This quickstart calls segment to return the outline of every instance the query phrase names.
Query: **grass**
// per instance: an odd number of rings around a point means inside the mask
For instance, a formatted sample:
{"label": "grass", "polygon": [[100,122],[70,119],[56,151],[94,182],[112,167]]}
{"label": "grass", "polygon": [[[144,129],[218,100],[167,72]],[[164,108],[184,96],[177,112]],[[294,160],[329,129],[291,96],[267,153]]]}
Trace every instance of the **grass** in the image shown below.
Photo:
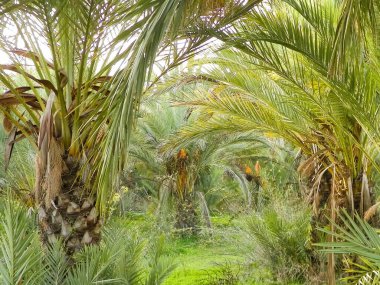
{"label": "grass", "polygon": [[[254,244],[244,230],[242,229],[248,216],[242,215],[233,218],[227,215],[212,217],[213,229],[202,229],[197,237],[181,237],[169,228],[159,229],[156,223],[155,216],[150,214],[138,213],[129,213],[123,217],[113,217],[110,223],[115,223],[121,227],[125,227],[136,233],[148,241],[162,234],[166,235],[165,250],[168,255],[173,261],[176,267],[163,284],[164,285],[250,285],[273,284],[282,284],[275,281],[270,270],[264,267],[259,261],[252,263],[252,259],[249,259],[249,253],[252,253]],[[287,285],[296,284],[288,282]]]}
{"label": "grass", "polygon": [[[246,257],[243,251],[239,247],[240,244],[237,240],[241,234],[228,216],[223,216],[219,217],[213,217],[213,229],[204,229],[198,237],[180,237],[173,233],[167,234],[166,247],[169,255],[173,258],[176,268],[165,282],[164,285],[197,285],[210,284],[205,281],[218,273],[222,267],[226,265],[237,274]],[[126,217],[120,218],[114,217],[111,222],[138,232],[140,236],[144,236],[148,238],[160,234],[154,226],[155,225],[153,216],[146,214],[129,213]]]}
{"label": "grass", "polygon": [[226,248],[216,244],[200,242],[196,240],[188,239],[182,239],[178,241],[174,241],[171,245],[172,256],[175,257],[177,268],[164,284],[167,285],[187,285],[202,284],[212,272],[218,270],[218,267],[223,264],[230,264],[234,267],[238,268],[238,264],[244,261],[244,258],[241,254],[237,253],[235,248],[230,245]]}

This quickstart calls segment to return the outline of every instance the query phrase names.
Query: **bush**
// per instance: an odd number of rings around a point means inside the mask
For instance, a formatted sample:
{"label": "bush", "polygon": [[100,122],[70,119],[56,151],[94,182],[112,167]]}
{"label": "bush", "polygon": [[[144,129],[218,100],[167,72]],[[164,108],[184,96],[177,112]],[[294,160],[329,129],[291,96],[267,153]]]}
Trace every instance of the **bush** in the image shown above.
{"label": "bush", "polygon": [[207,276],[203,282],[202,281],[202,285],[235,285],[240,284],[240,277],[239,279],[241,269],[239,265],[239,264],[226,263],[219,266],[213,270],[211,270],[207,272]]}
{"label": "bush", "polygon": [[0,209],[1,222],[0,227],[0,283],[10,285],[26,284],[31,285],[56,284],[65,285],[110,284],[153,285],[162,284],[174,268],[172,260],[163,250],[164,240],[163,235],[151,241],[138,235],[125,228],[112,227],[104,230],[103,239],[99,246],[88,246],[73,256],[68,257],[59,241],[49,246],[42,245],[38,238],[37,229],[31,218],[27,214],[27,210],[8,196],[6,201],[2,200],[5,209]]}
{"label": "bush", "polygon": [[310,212],[301,208],[296,204],[298,201],[287,197],[283,197],[283,199],[274,201],[261,212],[254,213],[249,219],[247,223],[247,232],[253,249],[250,255],[251,260],[256,263],[269,269],[277,282],[304,282],[307,278],[309,271],[311,262],[310,257],[311,250],[309,240],[311,228],[310,221]]}

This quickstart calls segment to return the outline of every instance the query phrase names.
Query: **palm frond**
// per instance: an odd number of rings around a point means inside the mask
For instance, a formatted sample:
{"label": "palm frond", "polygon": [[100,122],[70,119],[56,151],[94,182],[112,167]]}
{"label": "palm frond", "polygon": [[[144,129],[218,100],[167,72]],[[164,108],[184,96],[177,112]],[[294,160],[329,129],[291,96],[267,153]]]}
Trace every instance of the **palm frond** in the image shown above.
{"label": "palm frond", "polygon": [[[348,276],[346,279],[359,284],[372,281],[371,278],[378,278],[376,273],[379,269],[380,255],[380,237],[376,230],[363,220],[356,214],[353,219],[346,211],[343,211],[338,215],[343,222],[342,226],[334,223],[335,232],[333,232],[327,229],[319,229],[323,232],[330,234],[335,238],[336,242],[320,243],[315,245],[324,248],[320,251],[337,254],[354,255],[359,257],[359,260],[355,261],[348,261],[349,268],[347,270]],[[376,283],[367,283],[371,285]]]}
{"label": "palm frond", "polygon": [[11,197],[9,194],[3,213],[3,220],[1,225],[0,242],[0,250],[2,259],[0,263],[0,275],[3,283],[15,285],[24,282],[28,284],[37,284],[41,279],[44,272],[43,267],[40,266],[42,257],[37,234],[32,230],[29,219],[26,214],[26,211],[14,202],[13,202]]}
{"label": "palm frond", "polygon": [[66,277],[69,270],[68,261],[61,242],[57,242],[52,244],[47,247],[44,253],[44,265],[45,265],[43,277],[43,284],[51,284],[53,285],[66,284]]}

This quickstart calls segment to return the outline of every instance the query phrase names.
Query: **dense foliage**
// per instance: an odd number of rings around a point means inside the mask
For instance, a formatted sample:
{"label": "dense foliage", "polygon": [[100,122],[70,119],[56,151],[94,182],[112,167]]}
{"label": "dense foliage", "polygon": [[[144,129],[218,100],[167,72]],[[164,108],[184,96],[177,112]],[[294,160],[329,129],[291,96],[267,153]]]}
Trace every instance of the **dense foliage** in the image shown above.
{"label": "dense foliage", "polygon": [[0,112],[3,123],[0,132],[2,160],[0,175],[0,283],[5,284],[168,284],[337,284],[378,284],[380,279],[379,227],[380,137],[379,111],[380,93],[380,3],[374,0],[84,0],[1,0],[0,5]]}

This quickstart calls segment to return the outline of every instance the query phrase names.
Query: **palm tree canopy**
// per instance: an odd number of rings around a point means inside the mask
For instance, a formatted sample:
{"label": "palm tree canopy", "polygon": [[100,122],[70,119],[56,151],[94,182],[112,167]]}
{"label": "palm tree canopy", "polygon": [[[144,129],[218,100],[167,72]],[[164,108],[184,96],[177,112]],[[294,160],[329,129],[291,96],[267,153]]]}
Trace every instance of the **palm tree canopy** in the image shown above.
{"label": "palm tree canopy", "polygon": [[[142,1],[99,0],[77,1],[34,0],[30,1],[5,1],[0,11],[0,26],[9,32],[1,33],[0,48],[8,60],[0,65],[0,82],[4,91],[0,99],[0,108],[10,129],[10,145],[25,136],[43,153],[48,153],[52,136],[57,139],[70,156],[80,159],[91,168],[90,179],[95,182],[99,209],[104,213],[109,198],[119,173],[124,168],[130,135],[143,92],[153,81],[204,48],[211,36],[211,30],[217,30],[236,20],[260,1],[186,1],[175,0],[155,1]],[[159,63],[158,73],[153,70],[157,58]]]}
{"label": "palm tree canopy", "polygon": [[[371,9],[379,9],[372,1],[365,1],[368,5],[352,4],[356,1],[286,1],[272,1],[269,9],[265,3],[250,11],[244,20],[232,24],[230,28],[217,31],[214,36],[226,44],[226,49],[219,52],[217,57],[210,57],[202,62],[201,74],[196,78],[204,81],[208,86],[195,89],[189,100],[191,105],[200,107],[207,116],[182,131],[183,141],[211,133],[256,131],[265,135],[283,138],[300,148],[309,158],[302,167],[307,172],[313,161],[318,163],[319,178],[326,170],[337,177],[336,181],[344,185],[337,192],[344,198],[350,190],[352,182],[362,174],[367,175],[369,163],[378,170],[379,138],[378,110],[379,90],[378,68],[379,64],[378,50],[376,46],[378,30],[374,24],[375,19]],[[350,17],[355,11],[363,15],[362,19]],[[364,208],[370,207],[366,201]],[[368,187],[363,185],[361,192]]]}

